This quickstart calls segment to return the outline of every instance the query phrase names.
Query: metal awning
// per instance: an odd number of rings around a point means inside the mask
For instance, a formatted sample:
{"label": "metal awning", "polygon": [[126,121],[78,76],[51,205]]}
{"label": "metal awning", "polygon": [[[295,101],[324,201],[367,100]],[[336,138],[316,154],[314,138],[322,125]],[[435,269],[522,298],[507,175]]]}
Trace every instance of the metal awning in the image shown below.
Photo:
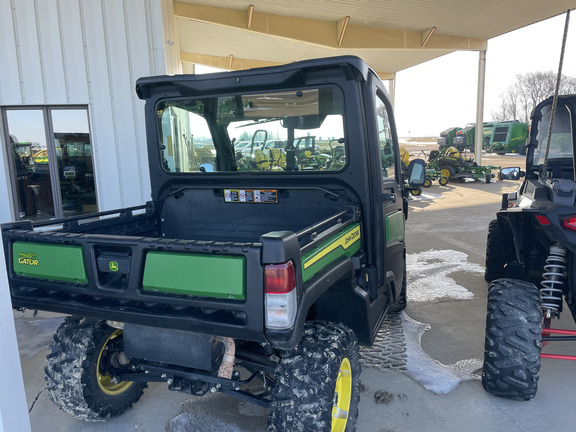
{"label": "metal awning", "polygon": [[471,51],[485,50],[489,39],[562,13],[575,6],[573,0],[553,0],[546,2],[538,0],[483,0],[448,0],[440,1],[418,0],[278,0],[181,0],[173,4],[175,22],[174,37],[182,64],[198,63],[232,70],[285,63],[312,58],[351,54],[361,57],[385,79],[393,79],[396,72],[458,50]]}

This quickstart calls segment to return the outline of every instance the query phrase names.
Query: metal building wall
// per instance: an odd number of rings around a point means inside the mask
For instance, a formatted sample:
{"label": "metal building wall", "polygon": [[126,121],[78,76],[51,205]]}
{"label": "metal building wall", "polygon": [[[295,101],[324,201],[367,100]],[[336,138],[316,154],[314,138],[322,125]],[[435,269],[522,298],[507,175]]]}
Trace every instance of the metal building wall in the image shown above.
{"label": "metal building wall", "polygon": [[[134,90],[136,79],[142,76],[166,73],[166,57],[173,46],[164,43],[163,13],[171,10],[171,0],[0,0],[0,56],[3,66],[0,70],[0,106],[88,104],[98,203],[101,211],[140,204],[149,199],[149,181],[146,152],[143,104],[137,97]],[[9,200],[0,200],[0,223],[12,218]],[[9,193],[9,177],[0,175],[0,194]],[[2,167],[7,168],[6,150],[4,142]]]}
{"label": "metal building wall", "polygon": [[[88,105],[98,202],[101,211],[140,204],[149,199],[149,178],[146,152],[143,102],[138,99],[134,90],[135,79],[144,76],[176,71],[179,58],[177,44],[163,43],[173,35],[172,0],[0,0],[0,106]],[[0,269],[0,324],[2,347],[0,358],[0,368],[6,372],[8,391],[0,392],[0,431],[30,431],[19,360],[5,269],[3,264]],[[5,134],[0,123],[0,224],[14,218],[9,173],[10,154],[4,141]],[[0,262],[5,260],[0,249]]]}

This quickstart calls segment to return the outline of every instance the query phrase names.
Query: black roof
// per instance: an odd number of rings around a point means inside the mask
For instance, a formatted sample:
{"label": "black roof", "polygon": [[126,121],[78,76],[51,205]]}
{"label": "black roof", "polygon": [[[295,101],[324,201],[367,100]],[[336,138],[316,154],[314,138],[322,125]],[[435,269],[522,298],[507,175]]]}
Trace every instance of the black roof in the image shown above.
{"label": "black roof", "polygon": [[235,71],[230,71],[206,74],[185,74],[169,76],[165,75],[139,78],[136,83],[136,91],[139,99],[148,99],[153,92],[153,88],[168,88],[177,89],[181,95],[204,91],[209,88],[222,90],[228,89],[232,86],[242,88],[260,83],[265,85],[259,76],[278,74],[277,82],[284,82],[294,75],[306,70],[317,70],[338,67],[354,71],[366,80],[371,69],[363,60],[355,56],[339,56],[318,59],[306,60],[283,65]]}

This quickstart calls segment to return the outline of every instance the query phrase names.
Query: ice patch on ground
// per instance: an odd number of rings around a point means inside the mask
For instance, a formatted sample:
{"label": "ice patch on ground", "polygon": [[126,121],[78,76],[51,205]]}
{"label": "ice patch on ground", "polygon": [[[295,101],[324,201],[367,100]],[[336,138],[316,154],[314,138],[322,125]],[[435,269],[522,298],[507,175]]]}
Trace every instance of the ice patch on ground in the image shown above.
{"label": "ice patch on ground", "polygon": [[406,370],[406,374],[419,383],[428,390],[436,394],[446,394],[456,388],[460,382],[480,378],[475,372],[482,367],[482,361],[479,359],[467,359],[459,361],[452,365],[445,365],[429,357],[421,348],[421,338],[425,331],[431,329],[430,325],[421,323],[414,320],[404,313],[401,314],[402,326],[406,340],[406,349],[407,355]]}
{"label": "ice patch on ground", "polygon": [[437,194],[423,191],[421,195],[417,196],[415,196],[410,194],[410,196],[413,200],[418,201],[430,200],[441,199],[445,197],[441,194]]}
{"label": "ice patch on ground", "polygon": [[182,403],[179,414],[170,420],[166,426],[166,432],[223,432],[263,432],[267,430],[266,424],[269,411],[263,408],[251,405],[243,401],[218,393],[205,395],[201,398],[193,398]]}
{"label": "ice patch on ground", "polygon": [[484,273],[484,267],[467,261],[468,255],[460,251],[448,250],[431,250],[407,255],[407,261],[408,287],[407,294],[408,300],[417,302],[432,301],[443,298],[449,298],[463,300],[474,298],[474,294],[458,284],[447,275],[456,272]]}

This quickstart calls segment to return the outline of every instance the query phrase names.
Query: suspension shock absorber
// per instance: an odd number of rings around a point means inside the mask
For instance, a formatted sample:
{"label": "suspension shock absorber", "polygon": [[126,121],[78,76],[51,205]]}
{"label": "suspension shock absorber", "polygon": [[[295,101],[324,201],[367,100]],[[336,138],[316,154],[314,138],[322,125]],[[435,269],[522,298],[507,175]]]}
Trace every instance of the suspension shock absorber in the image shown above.
{"label": "suspension shock absorber", "polygon": [[540,293],[542,310],[547,320],[554,316],[559,316],[560,309],[562,302],[564,279],[566,272],[566,249],[562,246],[557,244],[550,247],[549,255],[544,266],[544,273],[543,271]]}

